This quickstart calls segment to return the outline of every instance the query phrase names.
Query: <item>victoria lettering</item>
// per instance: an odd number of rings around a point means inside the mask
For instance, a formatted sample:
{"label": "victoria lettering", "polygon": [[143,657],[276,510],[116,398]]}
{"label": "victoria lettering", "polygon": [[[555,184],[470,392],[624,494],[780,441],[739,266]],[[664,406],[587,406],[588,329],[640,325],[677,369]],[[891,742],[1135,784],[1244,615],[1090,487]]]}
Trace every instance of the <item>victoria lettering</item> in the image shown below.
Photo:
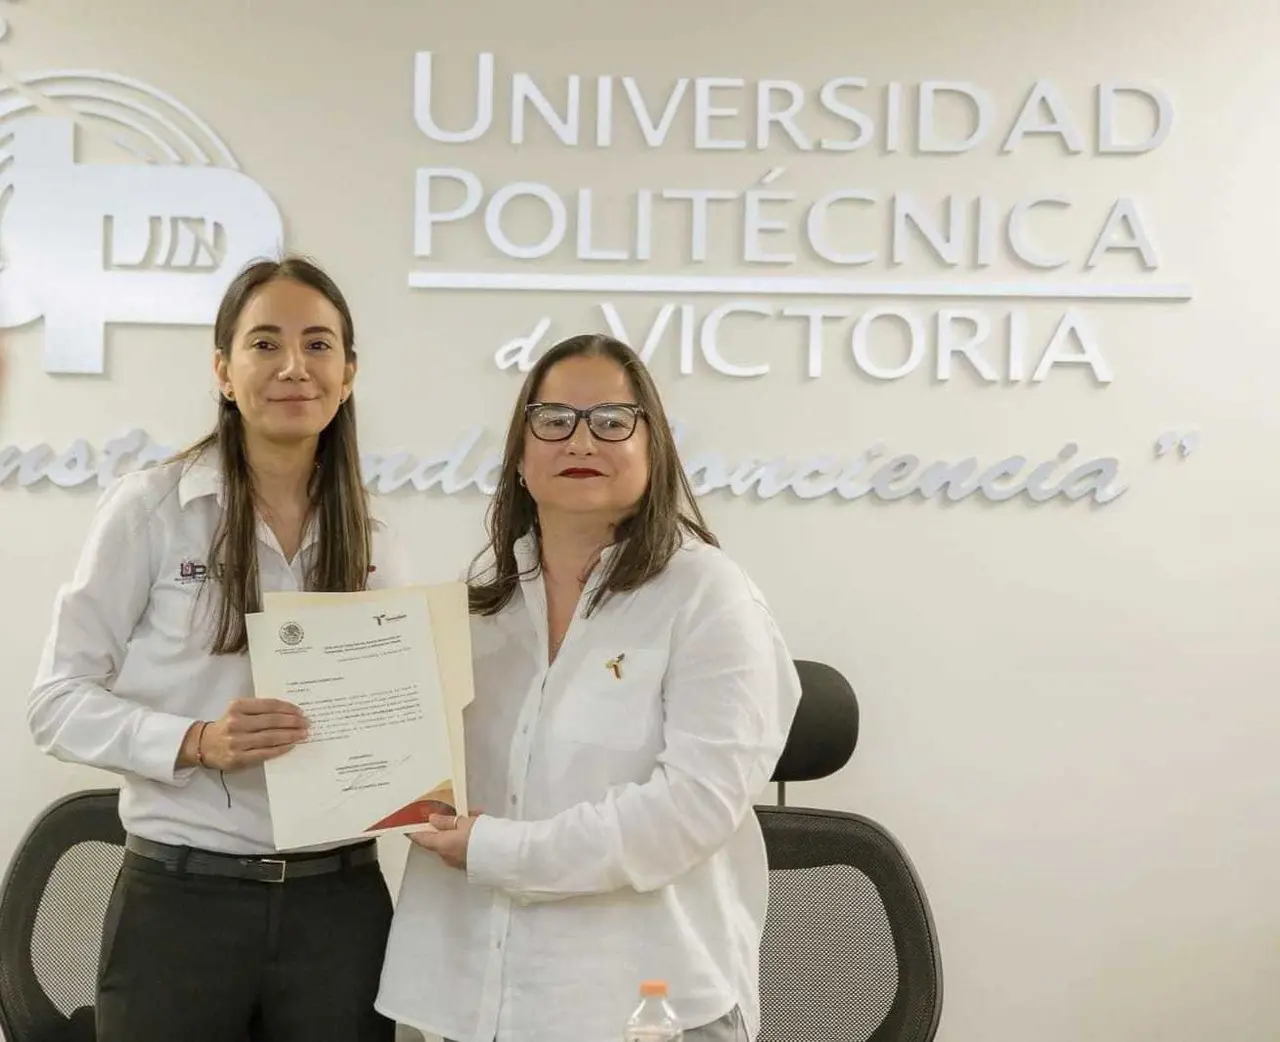
{"label": "victoria lettering", "polygon": [[[858,311],[832,305],[796,305],[761,299],[729,301],[704,311],[691,303],[663,303],[647,324],[623,317],[621,306],[609,300],[600,304],[600,313],[610,334],[635,346],[643,362],[651,364],[664,345],[674,340],[679,354],[679,372],[687,377],[697,370],[699,357],[708,368],[728,377],[747,378],[766,376],[776,367],[792,370],[796,365],[777,349],[796,351],[809,378],[820,378],[826,371],[836,350],[845,355],[855,371],[876,381],[897,381],[918,373],[944,383],[963,373],[987,383],[1041,383],[1056,367],[1085,368],[1099,385],[1114,379],[1091,322],[1080,308],[1069,308],[1048,326],[1036,326],[1043,339],[1032,342],[1032,315],[1025,309],[1012,309],[994,321],[986,310],[969,307],[947,307],[930,314],[899,306],[867,307]],[[506,342],[493,353],[496,367],[527,372],[534,366],[544,341],[551,342],[552,318],[543,315],[530,332]],[[757,347],[750,357],[743,348],[730,346],[734,334],[762,321],[780,322],[780,338],[771,343],[768,357]]]}

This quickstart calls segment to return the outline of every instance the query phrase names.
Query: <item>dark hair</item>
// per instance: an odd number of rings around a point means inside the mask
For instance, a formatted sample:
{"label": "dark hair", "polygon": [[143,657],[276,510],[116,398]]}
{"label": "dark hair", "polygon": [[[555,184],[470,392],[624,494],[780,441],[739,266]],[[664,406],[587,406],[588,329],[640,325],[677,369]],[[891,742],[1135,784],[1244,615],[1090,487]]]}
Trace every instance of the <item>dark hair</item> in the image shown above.
{"label": "dark hair", "polygon": [[586,608],[589,615],[611,593],[635,589],[662,571],[679,548],[686,533],[710,545],[719,546],[696,504],[654,381],[635,351],[615,338],[598,334],[582,334],[559,342],[538,360],[522,384],[509,425],[501,470],[487,516],[488,546],[475,560],[490,558],[484,580],[472,578],[468,588],[471,613],[491,616],[503,608],[515,592],[522,577],[516,560],[515,543],[531,531],[540,542],[535,501],[519,480],[518,466],[523,456],[526,433],[526,406],[535,400],[548,373],[558,363],[571,357],[605,357],[617,363],[624,371],[649,428],[649,482],[634,511],[617,524],[613,535],[617,550]]}
{"label": "dark hair", "polygon": [[[209,550],[209,573],[217,586],[217,609],[211,648],[214,654],[240,653],[248,649],[244,615],[262,610],[253,480],[245,448],[243,419],[236,403],[220,395],[216,429],[175,458],[191,464],[210,448],[218,449],[225,492],[224,509]],[[349,396],[320,435],[311,487],[311,514],[318,519],[317,548],[306,582],[307,589],[332,592],[365,590],[371,561],[371,522],[366,489],[363,484],[358,447],[354,396]],[[305,258],[290,256],[278,261],[261,260],[247,265],[230,283],[219,307],[214,328],[215,349],[229,361],[237,322],[254,293],[273,281],[292,280],[316,290],[340,313],[341,335],[346,362],[355,362],[354,329],[350,308],[337,285],[320,267]]]}

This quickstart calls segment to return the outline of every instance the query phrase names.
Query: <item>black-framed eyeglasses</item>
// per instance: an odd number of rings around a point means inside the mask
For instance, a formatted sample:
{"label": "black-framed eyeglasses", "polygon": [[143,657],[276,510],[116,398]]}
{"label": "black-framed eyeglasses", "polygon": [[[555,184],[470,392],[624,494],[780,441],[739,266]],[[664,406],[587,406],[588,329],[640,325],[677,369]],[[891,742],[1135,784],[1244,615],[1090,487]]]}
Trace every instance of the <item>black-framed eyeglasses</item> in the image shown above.
{"label": "black-framed eyeglasses", "polygon": [[632,403],[601,403],[584,410],[562,403],[545,402],[528,404],[525,411],[530,430],[538,440],[551,442],[568,440],[574,434],[580,420],[585,420],[592,435],[602,441],[619,442],[629,439],[635,431],[639,419],[645,415],[643,407]]}

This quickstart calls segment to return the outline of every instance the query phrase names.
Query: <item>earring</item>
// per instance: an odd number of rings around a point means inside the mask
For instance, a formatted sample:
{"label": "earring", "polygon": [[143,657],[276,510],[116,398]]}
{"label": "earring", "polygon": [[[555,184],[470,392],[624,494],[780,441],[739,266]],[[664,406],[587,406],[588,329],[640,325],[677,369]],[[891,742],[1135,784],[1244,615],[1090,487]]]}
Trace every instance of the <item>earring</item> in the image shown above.
{"label": "earring", "polygon": [[234,400],[234,389],[229,388],[225,390],[224,389],[223,394],[226,400],[230,401]]}
{"label": "earring", "polygon": [[519,486],[523,488],[527,488],[526,482],[523,473],[518,474],[518,482]]}

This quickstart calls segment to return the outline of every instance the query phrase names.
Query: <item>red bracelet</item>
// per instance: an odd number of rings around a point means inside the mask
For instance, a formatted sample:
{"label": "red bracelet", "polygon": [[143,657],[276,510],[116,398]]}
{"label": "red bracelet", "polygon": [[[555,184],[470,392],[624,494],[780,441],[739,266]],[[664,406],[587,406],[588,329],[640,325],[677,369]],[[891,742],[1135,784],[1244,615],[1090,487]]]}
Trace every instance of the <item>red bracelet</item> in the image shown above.
{"label": "red bracelet", "polygon": [[197,738],[196,758],[200,767],[207,768],[208,766],[204,758],[202,747],[203,734],[209,723],[208,721],[202,721]]}

